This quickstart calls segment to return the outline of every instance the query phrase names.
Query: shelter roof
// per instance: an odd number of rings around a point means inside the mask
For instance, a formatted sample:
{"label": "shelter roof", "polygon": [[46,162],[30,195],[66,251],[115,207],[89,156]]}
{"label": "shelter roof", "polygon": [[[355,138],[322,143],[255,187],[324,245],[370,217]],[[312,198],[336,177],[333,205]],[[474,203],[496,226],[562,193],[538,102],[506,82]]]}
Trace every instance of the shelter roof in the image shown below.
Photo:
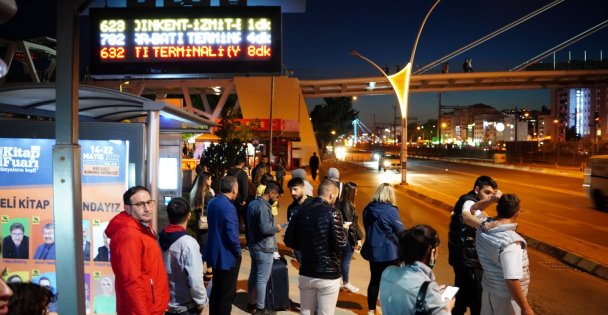
{"label": "shelter roof", "polygon": [[[169,104],[152,100],[131,94],[110,89],[93,86],[81,85],[78,94],[78,108],[80,121],[135,122],[145,122],[148,112],[152,110],[159,110],[161,115],[160,124],[161,132],[172,132],[193,133],[209,132],[209,127],[216,126],[215,122],[208,120]],[[54,83],[45,83],[39,84],[29,83],[27,84],[6,84],[0,86],[0,116],[13,116],[18,115],[54,120],[57,103],[56,96],[56,87]]]}

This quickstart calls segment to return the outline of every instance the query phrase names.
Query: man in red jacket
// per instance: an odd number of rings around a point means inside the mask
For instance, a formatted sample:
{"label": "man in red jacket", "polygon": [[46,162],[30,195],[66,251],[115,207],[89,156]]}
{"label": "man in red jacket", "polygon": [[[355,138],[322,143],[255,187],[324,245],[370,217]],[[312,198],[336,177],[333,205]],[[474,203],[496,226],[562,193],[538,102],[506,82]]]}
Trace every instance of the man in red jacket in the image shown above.
{"label": "man in red jacket", "polygon": [[167,309],[170,296],[168,284],[168,277],[163,262],[161,250],[157,242],[155,233],[149,226],[155,206],[155,201],[151,199],[148,189],[142,186],[137,186],[129,189],[123,194],[124,211],[115,216],[110,222],[105,232],[112,241],[112,245],[110,249],[111,265],[116,279],[115,283],[117,310],[118,315],[163,315]]}

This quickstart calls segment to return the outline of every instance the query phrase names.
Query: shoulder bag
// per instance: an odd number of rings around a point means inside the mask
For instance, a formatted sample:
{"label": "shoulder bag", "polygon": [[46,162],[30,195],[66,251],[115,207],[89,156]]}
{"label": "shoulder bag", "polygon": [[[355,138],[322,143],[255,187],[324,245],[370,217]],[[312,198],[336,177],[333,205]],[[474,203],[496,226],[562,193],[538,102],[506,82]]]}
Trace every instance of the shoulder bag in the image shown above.
{"label": "shoulder bag", "polygon": [[426,301],[425,299],[428,286],[430,283],[430,281],[425,281],[421,286],[418,293],[416,300],[415,309],[415,315],[429,315],[432,313],[429,311],[425,310],[426,308]]}
{"label": "shoulder bag", "polygon": [[201,211],[198,222],[198,229],[201,230],[207,230],[208,228],[208,223],[205,208],[205,201],[206,193],[204,193],[202,198],[203,198],[202,202],[203,208]]}

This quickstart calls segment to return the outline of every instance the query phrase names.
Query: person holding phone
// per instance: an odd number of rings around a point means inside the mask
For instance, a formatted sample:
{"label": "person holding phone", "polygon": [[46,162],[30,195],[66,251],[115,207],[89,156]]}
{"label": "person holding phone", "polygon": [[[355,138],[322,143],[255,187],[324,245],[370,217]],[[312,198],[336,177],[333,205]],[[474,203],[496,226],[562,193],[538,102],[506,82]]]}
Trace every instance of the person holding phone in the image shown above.
{"label": "person holding phone", "polygon": [[[380,283],[380,300],[383,314],[416,314],[416,300],[420,293],[425,298],[421,306],[424,313],[433,314],[450,315],[455,302],[453,296],[445,300],[442,296],[445,286],[439,286],[432,271],[438,257],[439,237],[435,229],[427,225],[418,225],[399,233],[398,266],[390,266],[383,272]],[[424,289],[424,282],[429,282]]]}

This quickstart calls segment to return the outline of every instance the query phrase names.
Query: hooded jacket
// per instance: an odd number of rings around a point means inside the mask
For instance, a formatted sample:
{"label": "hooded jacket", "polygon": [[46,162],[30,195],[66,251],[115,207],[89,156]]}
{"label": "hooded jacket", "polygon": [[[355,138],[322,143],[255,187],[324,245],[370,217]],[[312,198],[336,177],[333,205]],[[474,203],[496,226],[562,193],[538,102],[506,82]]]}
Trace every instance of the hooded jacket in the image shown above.
{"label": "hooded jacket", "polygon": [[161,251],[156,239],[155,233],[144,223],[138,221],[133,217],[124,211],[114,217],[110,222],[105,232],[112,241],[110,248],[111,258],[111,265],[116,278],[115,285],[117,304],[117,314],[122,315],[162,315],[168,307],[169,299],[168,277],[163,263]]}
{"label": "hooded jacket", "polygon": [[398,233],[406,229],[399,216],[397,207],[389,203],[384,203],[373,201],[364,208],[363,215],[363,219],[364,227],[366,232],[365,241],[362,248],[361,253],[364,259],[375,262],[382,262],[393,261],[397,259],[398,243]]}
{"label": "hooded jacket", "polygon": [[175,313],[184,312],[197,309],[201,306],[207,305],[209,301],[206,292],[203,276],[203,264],[199,246],[196,240],[187,234],[185,229],[181,225],[169,224],[159,235],[159,241],[163,254],[163,259],[169,279],[169,284],[171,295],[171,299],[169,305],[169,311]]}

